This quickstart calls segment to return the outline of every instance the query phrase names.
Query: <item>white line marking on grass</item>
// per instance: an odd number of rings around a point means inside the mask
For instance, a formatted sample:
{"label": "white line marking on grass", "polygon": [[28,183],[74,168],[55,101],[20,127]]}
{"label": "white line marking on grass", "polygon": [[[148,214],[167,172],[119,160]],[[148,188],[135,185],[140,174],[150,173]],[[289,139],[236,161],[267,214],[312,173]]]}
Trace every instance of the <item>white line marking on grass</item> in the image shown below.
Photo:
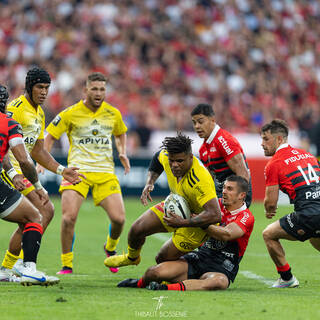
{"label": "white line marking on grass", "polygon": [[275,282],[270,280],[269,280],[265,278],[250,271],[241,271],[239,272],[247,278],[251,279],[256,280],[265,284],[269,286],[273,286],[271,285]]}
{"label": "white line marking on grass", "polygon": [[152,236],[152,237],[157,239],[158,240],[163,241],[167,241],[169,238],[170,240],[171,234],[155,234],[153,235]]}

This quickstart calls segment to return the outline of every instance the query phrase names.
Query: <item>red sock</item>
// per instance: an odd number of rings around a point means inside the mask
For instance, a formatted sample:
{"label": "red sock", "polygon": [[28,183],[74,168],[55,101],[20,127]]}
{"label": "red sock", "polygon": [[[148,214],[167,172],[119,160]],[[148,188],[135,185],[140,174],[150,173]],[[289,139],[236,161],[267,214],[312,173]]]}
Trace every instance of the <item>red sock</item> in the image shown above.
{"label": "red sock", "polygon": [[167,284],[168,290],[184,291],[186,291],[186,288],[183,282],[180,282],[172,284]]}
{"label": "red sock", "polygon": [[140,279],[139,280],[137,284],[137,287],[140,288],[145,288],[146,286],[142,278]]}
{"label": "red sock", "polygon": [[287,263],[283,266],[276,266],[277,271],[280,272],[285,272],[289,270],[290,268],[289,264]]}

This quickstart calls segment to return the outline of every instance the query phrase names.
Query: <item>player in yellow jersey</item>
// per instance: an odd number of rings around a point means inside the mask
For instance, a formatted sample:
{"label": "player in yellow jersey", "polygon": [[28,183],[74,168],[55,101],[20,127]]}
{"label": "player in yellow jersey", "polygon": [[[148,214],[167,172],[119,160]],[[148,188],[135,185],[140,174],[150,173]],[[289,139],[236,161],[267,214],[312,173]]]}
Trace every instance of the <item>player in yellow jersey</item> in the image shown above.
{"label": "player in yellow jersey", "polygon": [[[81,181],[76,168],[66,168],[59,164],[44,148],[44,138],[45,116],[41,106],[44,103],[47,96],[51,80],[47,71],[38,67],[34,67],[28,71],[25,83],[25,94],[12,101],[7,107],[7,114],[22,125],[24,143],[28,152],[33,159],[52,172],[62,175],[72,183],[77,183]],[[1,272],[9,272],[15,264],[14,271],[19,274],[22,267],[22,259],[16,264],[20,253],[22,258],[21,246],[22,233],[23,229],[18,228],[13,234],[10,240],[9,248],[2,263]],[[23,177],[25,188],[21,193],[26,196],[41,213],[43,230],[45,230],[50,222],[54,214],[54,209],[53,204],[49,201],[44,204],[40,201],[36,191],[33,185],[27,178]],[[11,184],[14,179],[14,184],[20,192],[19,183],[17,177],[22,174],[18,161],[16,160],[11,151],[9,151],[9,156],[10,162],[6,161],[7,172],[2,172],[2,179]],[[11,168],[10,161],[13,166]]]}
{"label": "player in yellow jersey", "polygon": [[164,216],[164,206],[163,201],[144,212],[133,224],[130,229],[128,236],[128,253],[123,255],[108,257],[104,262],[107,267],[118,267],[130,265],[137,265],[140,261],[140,252],[147,236],[155,233],[166,232],[173,232],[173,236],[162,247],[156,258],[157,263],[170,260],[175,260],[186,253],[191,251],[200,246],[207,239],[207,234],[201,227],[207,227],[208,225],[220,222],[221,218],[221,213],[217,198],[213,179],[208,171],[194,155],[193,157],[191,146],[192,140],[181,134],[176,137],[168,137],[163,141],[162,150],[155,154],[150,164],[147,181],[141,196],[141,202],[145,205],[152,200],[150,193],[154,188],[154,184],[163,171],[166,173],[169,187],[172,193],[178,194],[182,196],[188,201],[191,211],[194,215],[189,219],[180,219],[172,221],[175,215],[170,218]]}
{"label": "player in yellow jersey", "polygon": [[[100,73],[93,73],[87,77],[85,99],[68,108],[57,115],[47,128],[48,134],[45,139],[46,148],[50,151],[55,140],[59,139],[63,132],[67,133],[70,144],[68,156],[68,164],[80,166],[80,170],[86,177],[82,182],[75,186],[64,180],[62,182],[59,190],[62,194],[62,213],[61,236],[62,253],[61,257],[62,263],[62,270],[58,274],[72,273],[73,263],[73,240],[75,224],[81,204],[86,197],[91,187],[94,203],[102,207],[107,213],[111,221],[109,232],[104,248],[107,256],[114,255],[125,220],[125,211],[120,186],[114,171],[114,167],[112,147],[112,134],[114,137],[120,160],[127,174],[130,169],[130,164],[126,154],[126,134],[127,128],[118,109],[113,107],[104,101],[107,79]],[[117,268],[111,268],[111,272],[118,272]]]}

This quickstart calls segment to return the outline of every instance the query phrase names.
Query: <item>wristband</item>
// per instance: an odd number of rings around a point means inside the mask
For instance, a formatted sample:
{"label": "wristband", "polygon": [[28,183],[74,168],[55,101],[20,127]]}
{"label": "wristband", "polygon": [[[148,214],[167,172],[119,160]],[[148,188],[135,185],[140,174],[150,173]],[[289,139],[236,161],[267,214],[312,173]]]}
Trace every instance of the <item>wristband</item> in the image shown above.
{"label": "wristband", "polygon": [[36,190],[39,190],[43,189],[43,186],[42,186],[40,181],[39,180],[33,184]]}
{"label": "wristband", "polygon": [[12,179],[18,174],[14,168],[11,168],[11,169],[6,172],[6,173],[10,179],[10,180],[14,180]]}
{"label": "wristband", "polygon": [[63,171],[64,171],[65,167],[60,164],[59,165],[56,170],[56,172],[58,175],[62,175]]}

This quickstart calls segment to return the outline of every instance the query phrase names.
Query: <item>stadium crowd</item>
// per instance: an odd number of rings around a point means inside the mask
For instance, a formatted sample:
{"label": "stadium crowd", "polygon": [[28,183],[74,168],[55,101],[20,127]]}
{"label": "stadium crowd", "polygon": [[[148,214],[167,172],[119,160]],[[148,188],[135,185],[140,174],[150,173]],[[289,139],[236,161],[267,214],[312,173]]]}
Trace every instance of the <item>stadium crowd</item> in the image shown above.
{"label": "stadium crowd", "polygon": [[219,123],[234,133],[247,132],[258,133],[262,124],[274,118],[286,119],[290,127],[308,132],[319,118],[320,66],[320,24],[320,2],[315,0],[183,0],[103,0],[0,0],[0,83],[7,85],[13,98],[23,93],[25,72],[34,64],[45,67],[53,79],[46,105],[47,122],[60,111],[82,97],[79,91],[89,73],[99,71],[107,75],[109,80],[106,100],[121,111],[130,130],[142,144],[146,144],[151,130],[191,130],[190,112],[195,105],[202,102],[213,104]]}

